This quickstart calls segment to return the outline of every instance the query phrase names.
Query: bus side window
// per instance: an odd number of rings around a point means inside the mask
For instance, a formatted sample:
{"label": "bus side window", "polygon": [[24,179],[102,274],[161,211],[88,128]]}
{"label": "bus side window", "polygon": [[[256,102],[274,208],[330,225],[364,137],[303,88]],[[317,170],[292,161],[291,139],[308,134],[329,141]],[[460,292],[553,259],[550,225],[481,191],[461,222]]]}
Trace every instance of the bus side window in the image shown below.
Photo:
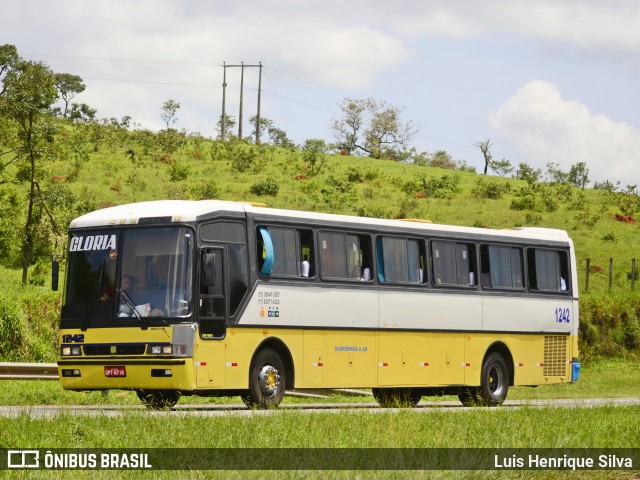
{"label": "bus side window", "polygon": [[315,264],[313,242],[313,232],[305,229],[270,227],[260,226],[258,230],[257,238],[258,272],[264,276],[311,277],[315,276]]}
{"label": "bus side window", "polygon": [[445,241],[433,241],[431,245],[432,250],[433,268],[433,277],[436,285],[473,286],[477,284],[476,277],[477,273],[476,248],[474,244]]}
{"label": "bus side window", "polygon": [[378,264],[379,278],[381,282],[423,283],[424,279],[424,273],[425,255],[424,242],[410,239],[384,236],[377,239],[378,257]]}
{"label": "bus side window", "polygon": [[568,261],[566,252],[562,251],[533,248],[527,250],[527,257],[529,281],[529,285],[532,290],[555,292],[567,292],[569,289]]}
{"label": "bus side window", "polygon": [[524,284],[522,258],[522,249],[518,247],[501,246],[491,245],[482,245],[481,250],[482,286],[485,288],[495,288],[518,289],[524,288]]}
{"label": "bus side window", "polygon": [[365,235],[338,233],[328,233],[324,232],[319,234],[321,277],[325,278],[344,279],[360,281],[372,281],[372,250],[370,237]]}

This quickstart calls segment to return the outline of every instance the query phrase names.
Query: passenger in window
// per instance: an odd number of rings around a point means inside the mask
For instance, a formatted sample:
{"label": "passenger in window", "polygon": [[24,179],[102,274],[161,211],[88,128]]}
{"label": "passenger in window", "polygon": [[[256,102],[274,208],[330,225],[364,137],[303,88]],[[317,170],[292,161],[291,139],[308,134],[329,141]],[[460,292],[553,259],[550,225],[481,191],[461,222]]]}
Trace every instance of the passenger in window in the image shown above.
{"label": "passenger in window", "polygon": [[369,267],[364,267],[361,280],[364,281],[370,281],[371,279],[371,271]]}
{"label": "passenger in window", "polygon": [[566,282],[564,278],[565,277],[560,277],[560,291],[567,291],[567,287]]}
{"label": "passenger in window", "polygon": [[301,276],[304,277],[309,277],[310,268],[310,264],[308,260],[308,256],[304,254],[303,260],[301,264]]}
{"label": "passenger in window", "polygon": [[469,272],[468,277],[468,285],[470,286],[474,286],[476,285],[475,280],[475,273],[473,272]]}

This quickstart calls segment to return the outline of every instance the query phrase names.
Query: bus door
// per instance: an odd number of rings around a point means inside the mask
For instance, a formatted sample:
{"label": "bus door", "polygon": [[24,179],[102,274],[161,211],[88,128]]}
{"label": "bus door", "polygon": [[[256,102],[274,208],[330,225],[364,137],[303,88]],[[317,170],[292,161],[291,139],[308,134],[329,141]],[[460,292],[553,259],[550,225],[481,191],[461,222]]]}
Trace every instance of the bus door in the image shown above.
{"label": "bus door", "polygon": [[196,367],[196,376],[197,388],[218,387],[225,385],[225,342],[226,328],[228,317],[228,308],[226,298],[227,286],[226,263],[226,247],[205,247],[201,252],[201,265],[199,289],[199,338],[194,360]]}

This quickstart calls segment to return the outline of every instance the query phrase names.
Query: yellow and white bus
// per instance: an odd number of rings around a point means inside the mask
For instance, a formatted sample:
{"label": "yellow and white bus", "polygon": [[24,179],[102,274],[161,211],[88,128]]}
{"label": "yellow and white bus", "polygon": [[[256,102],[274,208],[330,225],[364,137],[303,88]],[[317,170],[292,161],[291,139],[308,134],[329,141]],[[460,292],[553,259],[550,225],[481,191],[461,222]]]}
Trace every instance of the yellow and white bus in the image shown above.
{"label": "yellow and white bus", "polygon": [[113,207],[86,214],[71,222],[60,333],[59,373],[64,390],[136,390],[141,400],[151,407],[173,406],[182,395],[240,395],[247,405],[265,408],[278,406],[286,389],[370,388],[379,404],[389,405],[398,400],[415,405],[423,395],[457,394],[463,404],[499,405],[505,400],[509,386],[566,383],[578,379],[578,288],[573,243],[565,231],[539,228],[496,230],[273,209],[241,203],[208,200],[147,202]]}

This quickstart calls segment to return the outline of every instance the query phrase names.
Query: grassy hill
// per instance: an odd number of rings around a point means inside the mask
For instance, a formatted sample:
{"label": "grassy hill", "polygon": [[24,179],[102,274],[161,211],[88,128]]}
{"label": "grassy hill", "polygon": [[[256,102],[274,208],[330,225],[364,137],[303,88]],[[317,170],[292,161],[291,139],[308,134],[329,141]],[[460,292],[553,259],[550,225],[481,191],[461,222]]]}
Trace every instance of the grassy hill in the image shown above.
{"label": "grassy hill", "polygon": [[583,281],[585,260],[590,257],[593,270],[589,286],[596,291],[608,287],[608,258],[614,258],[614,288],[622,290],[630,290],[627,274],[631,269],[631,259],[637,254],[640,225],[621,221],[640,207],[638,196],[590,189],[581,190],[570,186],[540,183],[529,185],[524,181],[399,163],[391,161],[326,154],[326,164],[313,176],[301,150],[287,150],[274,147],[224,143],[177,135],[181,139],[178,146],[162,147],[162,133],[150,139],[139,133],[123,133],[117,142],[99,139],[82,143],[83,157],[67,155],[48,165],[46,182],[61,184],[74,195],[72,212],[81,213],[104,206],[154,199],[205,198],[264,202],[273,207],[389,218],[425,217],[435,223],[502,228],[537,225],[567,230],[574,240]]}
{"label": "grassy hill", "polygon": [[[46,237],[40,253],[42,259],[31,272],[32,283],[41,287],[43,297],[52,300],[44,285],[48,285],[48,253],[63,253],[65,229],[71,218],[98,208],[131,202],[160,199],[195,199],[210,198],[263,202],[273,207],[389,218],[425,218],[437,223],[494,228],[521,226],[540,226],[566,229],[575,241],[581,287],[583,291],[586,258],[591,258],[590,295],[583,296],[581,307],[584,321],[584,337],[610,347],[591,349],[595,353],[614,353],[621,349],[638,349],[640,305],[636,295],[631,293],[631,259],[638,254],[640,227],[632,217],[640,207],[638,196],[634,194],[589,189],[581,190],[565,184],[530,183],[520,180],[365,158],[337,155],[310,158],[301,150],[213,141],[172,131],[159,132],[129,131],[116,125],[88,125],[64,126],[60,134],[56,158],[46,162],[41,170],[40,186],[59,231],[48,225],[44,213],[40,237]],[[0,297],[0,304],[15,301],[8,293],[20,278],[11,267],[17,267],[21,219],[27,214],[23,210],[25,187],[11,180],[18,173],[16,165],[2,171],[0,222],[0,245],[6,252],[3,271],[5,298]],[[614,258],[613,290],[608,289],[609,258]],[[613,328],[620,330],[619,338],[598,339]],[[0,312],[0,321],[9,326],[7,305]],[[602,309],[607,312],[610,323],[601,325]],[[29,315],[24,301],[20,307],[24,318]],[[19,356],[24,359],[35,355],[31,352]],[[34,356],[48,359],[46,352]]]}

